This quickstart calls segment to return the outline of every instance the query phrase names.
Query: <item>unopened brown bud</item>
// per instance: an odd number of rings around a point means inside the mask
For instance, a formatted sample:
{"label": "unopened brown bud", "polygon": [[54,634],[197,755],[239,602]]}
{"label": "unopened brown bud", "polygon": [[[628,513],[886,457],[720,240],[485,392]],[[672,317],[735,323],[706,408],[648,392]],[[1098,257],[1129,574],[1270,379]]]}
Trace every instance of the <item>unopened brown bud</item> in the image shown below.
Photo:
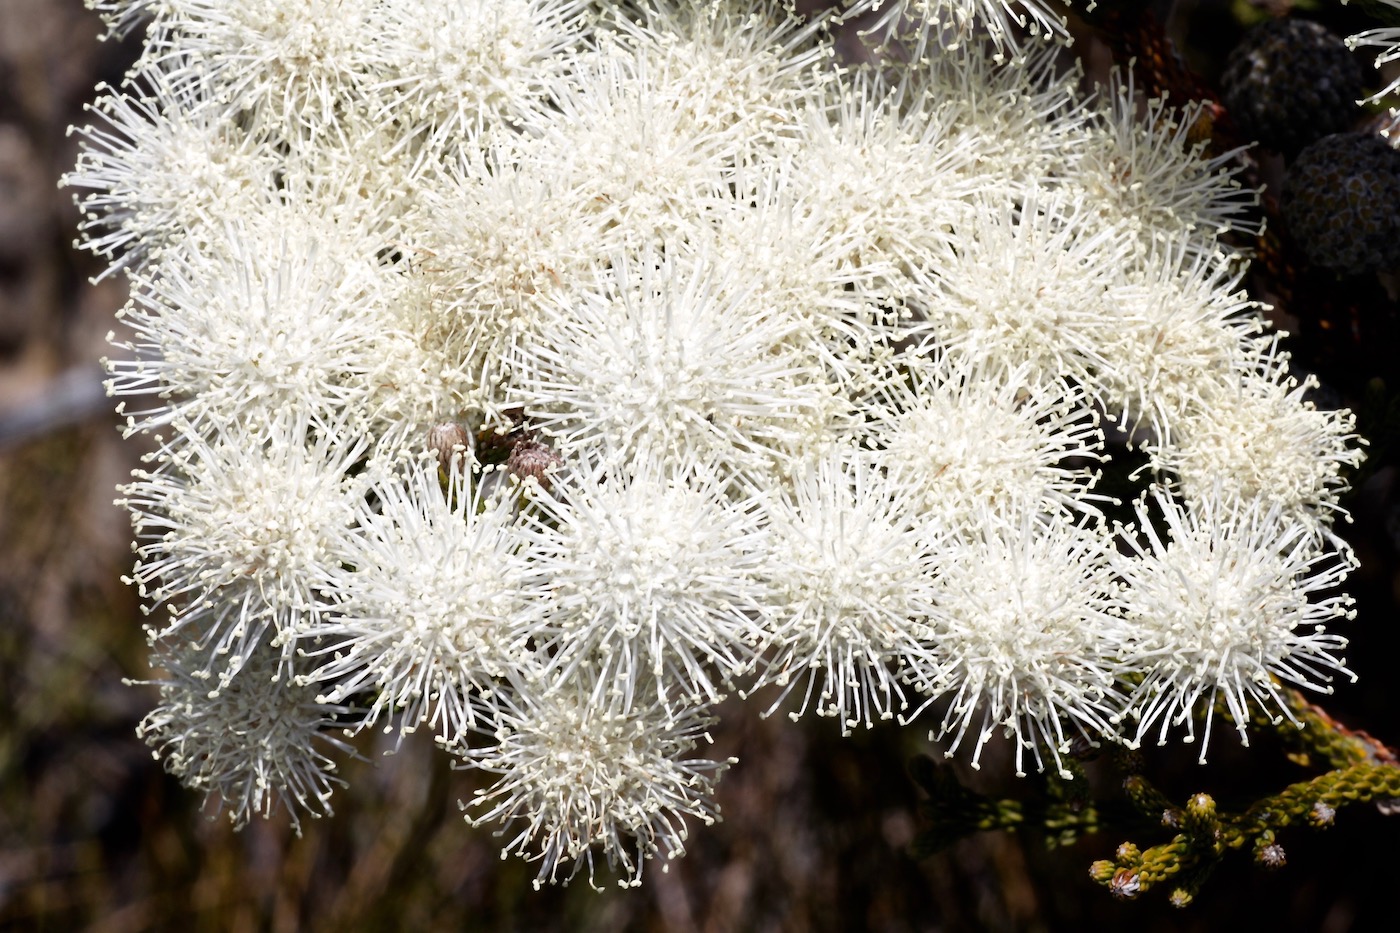
{"label": "unopened brown bud", "polygon": [[533,479],[542,487],[547,488],[549,484],[549,475],[563,463],[563,459],[547,445],[531,438],[520,441],[512,449],[507,461],[508,470],[520,480]]}
{"label": "unopened brown bud", "polygon": [[429,429],[427,440],[428,449],[434,452],[442,469],[450,472],[463,469],[470,449],[470,438],[466,430],[456,423],[448,422],[435,425]]}

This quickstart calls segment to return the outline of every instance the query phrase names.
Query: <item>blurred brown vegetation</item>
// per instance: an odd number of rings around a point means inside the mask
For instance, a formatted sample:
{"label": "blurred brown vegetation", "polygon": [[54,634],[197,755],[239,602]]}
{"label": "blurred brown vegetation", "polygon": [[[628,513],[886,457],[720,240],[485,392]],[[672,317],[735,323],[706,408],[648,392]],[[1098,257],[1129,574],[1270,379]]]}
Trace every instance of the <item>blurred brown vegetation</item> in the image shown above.
{"label": "blurred brown vegetation", "polygon": [[[70,245],[77,212],[54,184],[76,155],[64,127],[78,121],[97,81],[117,82],[135,50],[128,44],[96,42],[99,23],[77,0],[0,0],[0,426],[0,564],[0,927],[29,930],[424,930],[908,931],[1133,929],[1137,931],[1247,929],[1329,931],[1391,929],[1398,823],[1367,807],[1343,812],[1331,832],[1285,834],[1288,867],[1266,874],[1241,857],[1228,861],[1192,908],[1176,912],[1160,897],[1119,904],[1088,879],[1087,866],[1123,840],[1108,833],[1051,851],[1034,835],[981,834],[921,862],[907,854],[918,824],[916,791],[904,768],[910,754],[929,750],[913,730],[883,728],[842,741],[829,721],[761,720],[751,705],[726,707],[715,752],[742,759],[719,786],[724,824],[693,829],[688,856],[668,867],[652,862],[639,890],[594,892],[585,883],[535,892],[531,865],[500,858],[489,832],[466,826],[456,805],[474,786],[427,743],[410,741],[392,758],[365,737],[366,761],[347,763],[334,819],[309,822],[298,839],[280,816],[237,833],[166,776],[133,732],[152,700],[149,688],[123,683],[148,677],[138,601],[120,579],[131,563],[128,521],[111,503],[114,488],[137,462],[139,445],[120,442],[107,402],[94,391],[111,315],[123,300],[120,282],[87,283],[100,268]],[[1361,615],[1349,631],[1359,684],[1342,688],[1328,709],[1394,744],[1400,736],[1393,686],[1397,646],[1393,466],[1353,500],[1354,536],[1365,565],[1353,581]],[[1278,788],[1302,775],[1265,742],[1246,752],[1225,735],[1206,769],[1178,749],[1150,752],[1148,773],[1178,799],[1201,789],[1227,800]],[[1011,769],[995,758],[968,780],[1010,794],[1034,793],[1035,781],[992,778]],[[1094,790],[1112,795],[1112,775],[1090,767]]]}

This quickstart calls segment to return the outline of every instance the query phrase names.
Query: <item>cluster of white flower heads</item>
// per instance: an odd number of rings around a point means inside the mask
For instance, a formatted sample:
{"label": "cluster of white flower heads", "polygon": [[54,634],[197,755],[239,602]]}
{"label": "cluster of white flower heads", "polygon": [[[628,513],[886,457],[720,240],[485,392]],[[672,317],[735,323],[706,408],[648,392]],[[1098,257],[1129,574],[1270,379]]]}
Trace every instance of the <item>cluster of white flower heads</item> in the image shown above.
{"label": "cluster of white flower heads", "polygon": [[[1255,230],[1252,193],[1186,135],[1193,119],[1119,81],[1091,96],[1057,63],[1064,23],[1040,1],[858,0],[830,16],[865,14],[868,42],[905,47],[876,68],[838,65],[826,19],[802,20],[776,0],[90,0],[118,35],[144,30],[147,53],[122,88],[101,88],[74,172],[86,246],[131,281],[109,387],[158,450],[123,493],[138,535],[135,581],[162,619],[149,627],[163,698],[141,730],[170,770],[219,799],[237,824],[281,800],[325,814],[345,730],[429,731],[458,762],[495,780],[465,805],[473,822],[501,822],[507,850],[538,861],[541,881],[566,880],[601,856],[633,884],[647,858],[680,854],[689,822],[717,819],[713,785],[730,763],[703,758],[715,703],[737,693],[796,718],[812,711],[851,731],[887,719],[918,723],[976,766],[989,742],[1008,735],[1017,765],[1065,771],[1069,744],[1196,737],[1196,723],[1286,714],[1285,685],[1322,689],[1344,668],[1341,637],[1322,628],[1350,611],[1335,589],[1354,561],[1331,528],[1358,452],[1349,412],[1316,409],[1240,282],[1245,261],[1230,234]],[[1111,522],[1097,480],[1122,462],[1126,436],[1146,452],[1133,522]]]}

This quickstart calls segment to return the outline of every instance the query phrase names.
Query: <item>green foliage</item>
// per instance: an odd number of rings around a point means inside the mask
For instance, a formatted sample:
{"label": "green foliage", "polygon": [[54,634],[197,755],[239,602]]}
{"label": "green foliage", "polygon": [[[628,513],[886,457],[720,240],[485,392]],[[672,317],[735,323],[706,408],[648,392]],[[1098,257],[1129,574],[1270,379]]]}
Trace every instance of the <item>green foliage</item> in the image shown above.
{"label": "green foliage", "polygon": [[1181,908],[1193,903],[1202,885],[1230,851],[1248,851],[1261,868],[1281,868],[1286,859],[1277,838],[1280,831],[1301,825],[1322,830],[1332,825],[1339,810],[1351,804],[1375,802],[1384,809],[1400,797],[1400,762],[1395,752],[1364,732],[1349,729],[1290,689],[1288,712],[1296,721],[1256,718],[1250,725],[1255,732],[1275,731],[1289,759],[1302,766],[1328,769],[1322,773],[1263,796],[1236,811],[1222,809],[1210,794],[1198,792],[1176,805],[1140,772],[1141,758],[1132,752],[1116,752],[1112,764],[1124,773],[1121,784],[1124,803],[1091,799],[1082,770],[1070,781],[1047,775],[1043,797],[1034,801],[994,799],[964,787],[950,769],[923,758],[911,764],[911,774],[928,796],[920,811],[929,824],[912,846],[918,856],[927,856],[974,832],[997,829],[1030,830],[1042,834],[1048,847],[1071,844],[1086,834],[1121,831],[1146,832],[1154,825],[1176,831],[1170,840],[1143,848],[1130,840],[1119,845],[1111,858],[1093,862],[1089,874],[1116,897],[1128,900],[1166,884],[1170,904]]}

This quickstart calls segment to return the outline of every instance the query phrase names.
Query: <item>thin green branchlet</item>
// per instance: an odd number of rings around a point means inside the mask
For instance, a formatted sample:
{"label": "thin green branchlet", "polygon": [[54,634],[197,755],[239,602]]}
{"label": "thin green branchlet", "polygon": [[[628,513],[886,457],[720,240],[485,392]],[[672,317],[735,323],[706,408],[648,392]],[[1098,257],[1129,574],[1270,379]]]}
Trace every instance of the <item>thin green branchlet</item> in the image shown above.
{"label": "thin green branchlet", "polygon": [[[777,0],[89,0],[115,35],[144,35],[146,53],[121,88],[102,87],[73,173],[85,245],[132,286],[108,366],[129,434],[150,435],[157,451],[122,493],[138,535],[133,580],[159,618],[148,627],[161,698],[140,732],[169,770],[222,805],[236,825],[277,809],[326,815],[347,731],[430,732],[456,765],[488,774],[491,784],[464,804],[469,821],[496,825],[508,852],[538,862],[538,884],[610,865],[624,885],[639,883],[646,860],[679,856],[690,825],[719,819],[714,785],[733,761],[705,758],[717,703],[735,694],[789,716],[830,715],[844,733],[895,718],[976,765],[991,742],[1011,741],[1016,767],[1066,772],[1070,745],[1199,738],[1203,757],[1219,702],[1242,735],[1252,715],[1288,716],[1279,683],[1323,691],[1344,668],[1344,637],[1325,628],[1351,612],[1335,589],[1355,562],[1332,528],[1359,450],[1350,413],[1316,409],[1241,282],[1246,258],[1230,236],[1259,230],[1231,154],[1208,156],[1188,138],[1196,115],[1141,97],[1125,79],[1090,95],[1062,54],[1066,26],[1047,3],[992,0],[858,0],[805,21]],[[1133,524],[1110,524],[1096,483],[1115,455],[1109,421],[1146,448]],[[872,66],[838,62],[832,31],[858,15]]]}

